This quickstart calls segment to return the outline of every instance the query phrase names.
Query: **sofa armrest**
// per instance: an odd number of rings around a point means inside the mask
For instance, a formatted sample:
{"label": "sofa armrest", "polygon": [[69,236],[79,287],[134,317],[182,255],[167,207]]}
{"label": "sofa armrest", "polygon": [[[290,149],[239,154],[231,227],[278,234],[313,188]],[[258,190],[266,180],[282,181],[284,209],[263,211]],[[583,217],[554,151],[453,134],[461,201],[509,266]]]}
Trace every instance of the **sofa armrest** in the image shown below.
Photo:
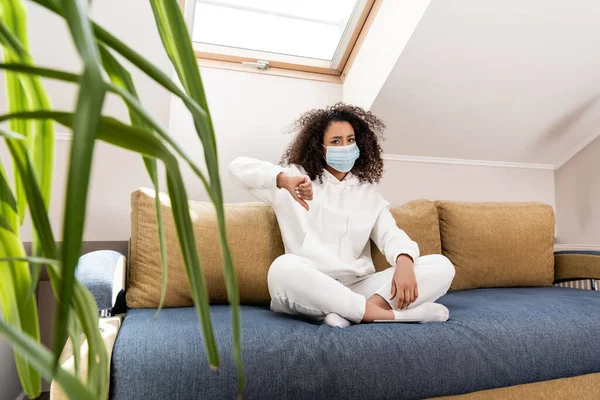
{"label": "sofa armrest", "polygon": [[108,250],[93,251],[80,257],[75,274],[76,279],[82,283],[93,295],[97,303],[101,317],[105,317],[117,314],[125,311],[125,291],[126,259],[123,255],[117,252]]}
{"label": "sofa armrest", "polygon": [[600,251],[559,251],[555,253],[555,282],[560,282],[572,280],[587,279],[600,279]]}
{"label": "sofa armrest", "polygon": [[[109,359],[109,366],[112,357],[112,353],[117,335],[122,323],[122,316],[116,316],[112,317],[99,319],[99,329],[106,348]],[[71,338],[69,338],[66,343],[61,354],[59,361],[62,368],[73,374],[75,373],[75,364],[73,348]],[[87,341],[83,336],[80,348],[80,376],[87,380],[89,348]],[[56,381],[52,381],[50,389],[50,400],[69,400],[62,388]],[[109,378],[107,377],[106,385],[109,385]],[[106,399],[108,400],[108,394]]]}

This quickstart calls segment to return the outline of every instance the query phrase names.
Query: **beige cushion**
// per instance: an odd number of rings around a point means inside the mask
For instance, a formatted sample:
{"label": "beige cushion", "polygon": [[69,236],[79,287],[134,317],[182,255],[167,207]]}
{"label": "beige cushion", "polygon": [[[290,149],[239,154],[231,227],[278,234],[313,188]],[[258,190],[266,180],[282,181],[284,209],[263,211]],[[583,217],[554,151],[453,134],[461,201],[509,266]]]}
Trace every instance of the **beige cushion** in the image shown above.
{"label": "beige cushion", "polygon": [[437,201],[436,205],[438,209],[443,254],[451,260],[457,272],[450,290],[491,287],[522,286],[546,286],[553,284],[554,274],[554,256],[553,252],[555,219],[552,206],[539,203],[467,203],[444,201]]}
{"label": "beige cushion", "polygon": [[588,400],[597,400],[599,396],[597,390],[591,389],[600,387],[600,373],[591,373],[591,374],[541,381],[511,386],[485,390],[458,395],[437,397],[429,400],[515,400],[519,399],[534,400],[563,400],[567,399]]}
{"label": "beige cushion", "polygon": [[[415,200],[400,206],[391,207],[390,211],[395,219],[398,227],[406,232],[411,239],[418,243],[421,255],[436,254],[441,254],[441,245],[438,218],[438,213],[434,202],[427,200]],[[390,266],[386,259],[372,242],[371,247],[372,257],[377,271],[384,270]]]}
{"label": "beige cushion", "polygon": [[[261,203],[240,203],[225,205],[228,237],[238,281],[241,304],[267,304],[270,300],[267,284],[267,273],[272,262],[285,251],[275,215],[271,207]],[[161,269],[156,217],[154,206],[154,191],[147,189],[139,189],[132,194],[131,234],[127,299],[128,306],[135,308],[153,308],[159,305],[161,288]],[[227,303],[214,208],[210,203],[205,203],[190,201],[189,205],[193,221],[197,244],[210,298],[212,303]],[[392,208],[392,213],[399,222],[399,226],[420,244],[422,254],[440,253],[441,249],[436,209],[433,202],[421,200]],[[189,306],[193,304],[171,214],[169,198],[165,195],[161,195],[167,241],[168,277],[165,307]],[[374,253],[376,265],[379,270],[389,267],[385,259],[375,248]]]}
{"label": "beige cushion", "polygon": [[[267,276],[268,268],[275,259],[284,252],[284,248],[275,215],[271,207],[261,203],[226,204],[226,220],[229,242],[236,271],[241,304],[266,304],[270,300],[267,285]],[[153,308],[159,305],[161,290],[161,268],[154,198],[154,191],[147,189],[139,189],[132,194],[131,202],[132,208],[131,222],[132,227],[127,302],[129,307],[138,308]],[[221,258],[221,253],[214,208],[210,203],[189,201],[189,205],[201,264],[208,288],[209,295],[212,303],[226,303],[227,298]],[[161,200],[165,223],[168,267],[167,292],[164,306],[169,307],[191,306],[193,304],[172,216],[168,197],[163,194]]]}
{"label": "beige cushion", "polygon": [[600,279],[600,256],[589,254],[555,254],[555,263],[554,267],[555,271],[555,281],[586,279]]}

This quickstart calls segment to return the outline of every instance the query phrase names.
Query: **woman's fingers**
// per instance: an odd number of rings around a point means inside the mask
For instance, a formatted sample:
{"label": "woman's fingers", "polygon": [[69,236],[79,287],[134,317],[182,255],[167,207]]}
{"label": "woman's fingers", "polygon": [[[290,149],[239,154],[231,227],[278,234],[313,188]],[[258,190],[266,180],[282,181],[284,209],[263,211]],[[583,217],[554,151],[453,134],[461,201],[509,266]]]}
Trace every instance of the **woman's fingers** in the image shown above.
{"label": "woman's fingers", "polygon": [[312,182],[308,180],[303,183],[302,183],[296,187],[297,194],[302,198],[306,200],[312,200],[313,197]]}
{"label": "woman's fingers", "polygon": [[410,288],[406,290],[406,297],[405,308],[407,307],[414,302],[414,290],[411,288]]}
{"label": "woman's fingers", "polygon": [[[307,210],[309,210],[309,206],[305,200],[312,200],[312,183],[308,176],[294,176],[292,177],[287,177],[286,185],[285,187],[296,201],[303,207]],[[310,192],[305,191],[310,186]]]}
{"label": "woman's fingers", "polygon": [[300,188],[297,192],[298,196],[306,200],[311,200],[313,199],[313,195],[312,190],[309,190]]}
{"label": "woman's fingers", "polygon": [[396,308],[401,310],[404,303],[404,290],[403,290],[400,288],[396,288],[397,298]]}
{"label": "woman's fingers", "polygon": [[390,300],[394,299],[394,298],[396,295],[396,285],[394,281],[392,279],[391,286],[391,295]]}
{"label": "woman's fingers", "polygon": [[405,294],[405,303],[404,308],[408,307],[413,302],[414,302],[413,294],[414,294],[412,287],[411,289],[406,289]]}

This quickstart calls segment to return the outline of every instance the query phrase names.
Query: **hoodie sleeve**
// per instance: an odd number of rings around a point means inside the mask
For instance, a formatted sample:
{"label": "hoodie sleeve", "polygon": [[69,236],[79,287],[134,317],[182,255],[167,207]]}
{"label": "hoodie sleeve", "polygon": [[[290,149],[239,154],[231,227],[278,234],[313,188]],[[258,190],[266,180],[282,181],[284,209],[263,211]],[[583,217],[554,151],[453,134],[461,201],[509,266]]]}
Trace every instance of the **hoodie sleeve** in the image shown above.
{"label": "hoodie sleeve", "polygon": [[233,182],[238,186],[247,190],[256,197],[272,205],[275,193],[278,190],[276,180],[278,174],[287,170],[286,168],[268,162],[246,157],[239,157],[230,163],[229,168],[230,176]]}
{"label": "hoodie sleeve", "polygon": [[380,211],[370,236],[376,245],[384,255],[389,263],[395,267],[397,257],[402,254],[406,254],[416,261],[420,254],[418,244],[410,239],[410,238],[404,231],[397,227],[396,222],[389,209],[389,205],[387,205]]}

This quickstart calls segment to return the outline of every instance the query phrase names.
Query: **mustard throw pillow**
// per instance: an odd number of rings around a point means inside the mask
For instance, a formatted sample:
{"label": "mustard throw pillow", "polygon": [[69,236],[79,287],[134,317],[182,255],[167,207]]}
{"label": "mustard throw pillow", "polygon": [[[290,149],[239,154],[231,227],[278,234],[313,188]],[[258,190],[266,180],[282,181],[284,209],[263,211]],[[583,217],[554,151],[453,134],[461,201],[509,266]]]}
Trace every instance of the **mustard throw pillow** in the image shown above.
{"label": "mustard throw pillow", "polygon": [[[228,239],[236,272],[241,304],[267,304],[270,300],[267,284],[267,274],[269,266],[280,255],[285,252],[276,218],[271,206],[261,203],[226,204],[226,220]],[[159,305],[161,289],[161,269],[155,205],[154,191],[149,189],[139,189],[132,194],[131,234],[127,299],[128,306],[134,308],[155,308]],[[189,205],[200,261],[207,284],[211,303],[227,303],[227,298],[215,210],[211,203],[189,201]],[[164,218],[167,243],[168,274],[165,307],[178,307],[194,305],[192,299],[172,215],[168,196],[161,194],[161,201]]]}
{"label": "mustard throw pillow", "polygon": [[553,284],[554,274],[554,256],[553,252],[555,225],[554,211],[551,206],[539,203],[469,203],[445,201],[437,201],[443,255],[449,258],[455,266],[456,274],[450,290],[458,290],[476,288],[522,286],[547,286]]}

